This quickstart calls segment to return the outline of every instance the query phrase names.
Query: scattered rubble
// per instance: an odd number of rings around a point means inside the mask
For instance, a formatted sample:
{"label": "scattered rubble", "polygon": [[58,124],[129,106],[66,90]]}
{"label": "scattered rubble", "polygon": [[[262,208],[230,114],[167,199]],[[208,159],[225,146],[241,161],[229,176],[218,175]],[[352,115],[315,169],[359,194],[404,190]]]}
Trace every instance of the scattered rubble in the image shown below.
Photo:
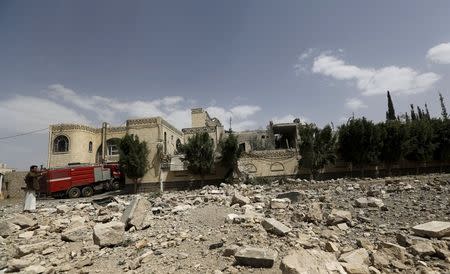
{"label": "scattered rubble", "polygon": [[427,175],[380,179],[342,179],[323,181],[295,180],[279,180],[264,185],[224,184],[188,191],[166,192],[161,195],[151,193],[57,200],[38,200],[37,212],[21,213],[22,201],[1,201],[0,214],[0,272],[41,273],[208,273],[364,273],[448,273],[450,269],[450,175]]}

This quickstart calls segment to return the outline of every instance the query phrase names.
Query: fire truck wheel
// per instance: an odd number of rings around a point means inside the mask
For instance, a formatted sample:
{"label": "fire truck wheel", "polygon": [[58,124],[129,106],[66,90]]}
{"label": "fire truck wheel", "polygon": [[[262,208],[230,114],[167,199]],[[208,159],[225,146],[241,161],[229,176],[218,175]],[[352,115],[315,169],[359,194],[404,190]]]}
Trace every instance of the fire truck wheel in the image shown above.
{"label": "fire truck wheel", "polygon": [[67,193],[70,199],[71,198],[76,198],[80,197],[81,193],[80,189],[78,187],[74,187],[70,189],[69,189]]}
{"label": "fire truck wheel", "polygon": [[82,193],[83,197],[89,197],[93,195],[94,191],[92,187],[88,186],[87,186],[82,189]]}
{"label": "fire truck wheel", "polygon": [[118,181],[113,181],[112,183],[112,187],[115,191],[116,190],[120,189],[120,182]]}

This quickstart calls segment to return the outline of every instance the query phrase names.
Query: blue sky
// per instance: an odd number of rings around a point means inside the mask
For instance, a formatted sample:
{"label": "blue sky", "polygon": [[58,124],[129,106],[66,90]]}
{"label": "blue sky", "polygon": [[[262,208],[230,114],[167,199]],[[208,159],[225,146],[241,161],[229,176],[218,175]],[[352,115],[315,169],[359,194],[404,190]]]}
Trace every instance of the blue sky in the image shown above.
{"label": "blue sky", "polygon": [[[76,122],[98,126],[103,120],[119,126],[128,118],[161,115],[179,128],[188,127],[190,122],[189,108],[202,106],[226,125],[229,117],[233,116],[233,128],[239,130],[262,128],[271,120],[290,122],[296,117],[322,125],[332,122],[337,126],[354,113],[376,121],[383,120],[386,107],[386,89],[391,90],[397,112],[407,111],[410,103],[422,105],[427,102],[431,114],[439,115],[438,90],[450,101],[450,20],[448,16],[450,2],[444,1],[301,1],[44,1],[0,1],[0,137],[43,128],[53,123]],[[33,163],[46,163],[48,135],[44,132],[0,141],[0,161],[21,169]]]}

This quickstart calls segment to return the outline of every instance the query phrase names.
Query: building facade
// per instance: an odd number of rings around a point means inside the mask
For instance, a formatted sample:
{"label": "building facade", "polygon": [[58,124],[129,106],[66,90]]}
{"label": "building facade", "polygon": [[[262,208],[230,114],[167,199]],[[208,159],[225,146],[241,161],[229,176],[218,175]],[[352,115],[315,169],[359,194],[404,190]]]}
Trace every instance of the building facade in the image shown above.
{"label": "building facade", "polygon": [[[207,112],[201,108],[191,109],[192,124],[190,128],[185,128],[180,131],[160,117],[126,120],[126,126],[118,127],[112,127],[104,122],[102,127],[96,128],[84,125],[68,124],[50,125],[48,153],[48,168],[55,168],[75,164],[91,164],[117,162],[119,157],[118,141],[128,133],[138,136],[141,141],[146,141],[149,149],[149,171],[142,179],[142,183],[152,184],[189,182],[198,181],[199,177],[188,172],[182,161],[182,157],[177,150],[180,145],[186,142],[196,133],[207,132],[214,143],[216,154],[220,155],[219,146],[220,141],[228,135],[220,121],[216,118],[211,118]],[[274,125],[270,123],[267,130],[237,132],[238,141],[244,152],[239,161],[239,169],[244,172],[256,177],[295,175],[298,170],[297,164],[299,156],[297,145],[296,123]],[[217,163],[211,173],[201,178],[202,181],[221,180],[227,171]]]}

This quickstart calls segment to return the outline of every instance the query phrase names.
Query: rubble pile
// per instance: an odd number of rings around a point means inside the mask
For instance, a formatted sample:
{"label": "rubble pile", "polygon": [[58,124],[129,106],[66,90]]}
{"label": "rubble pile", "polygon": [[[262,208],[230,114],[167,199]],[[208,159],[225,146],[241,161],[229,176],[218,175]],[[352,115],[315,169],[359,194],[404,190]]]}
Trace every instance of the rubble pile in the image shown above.
{"label": "rubble pile", "polygon": [[38,200],[38,210],[33,213],[21,213],[21,202],[3,204],[0,208],[0,273],[14,272],[27,273],[174,273],[331,273],[450,273],[450,175],[428,175],[378,179],[344,179],[323,181],[295,180],[278,180],[266,185],[224,184],[188,191],[128,195],[54,200]]}

